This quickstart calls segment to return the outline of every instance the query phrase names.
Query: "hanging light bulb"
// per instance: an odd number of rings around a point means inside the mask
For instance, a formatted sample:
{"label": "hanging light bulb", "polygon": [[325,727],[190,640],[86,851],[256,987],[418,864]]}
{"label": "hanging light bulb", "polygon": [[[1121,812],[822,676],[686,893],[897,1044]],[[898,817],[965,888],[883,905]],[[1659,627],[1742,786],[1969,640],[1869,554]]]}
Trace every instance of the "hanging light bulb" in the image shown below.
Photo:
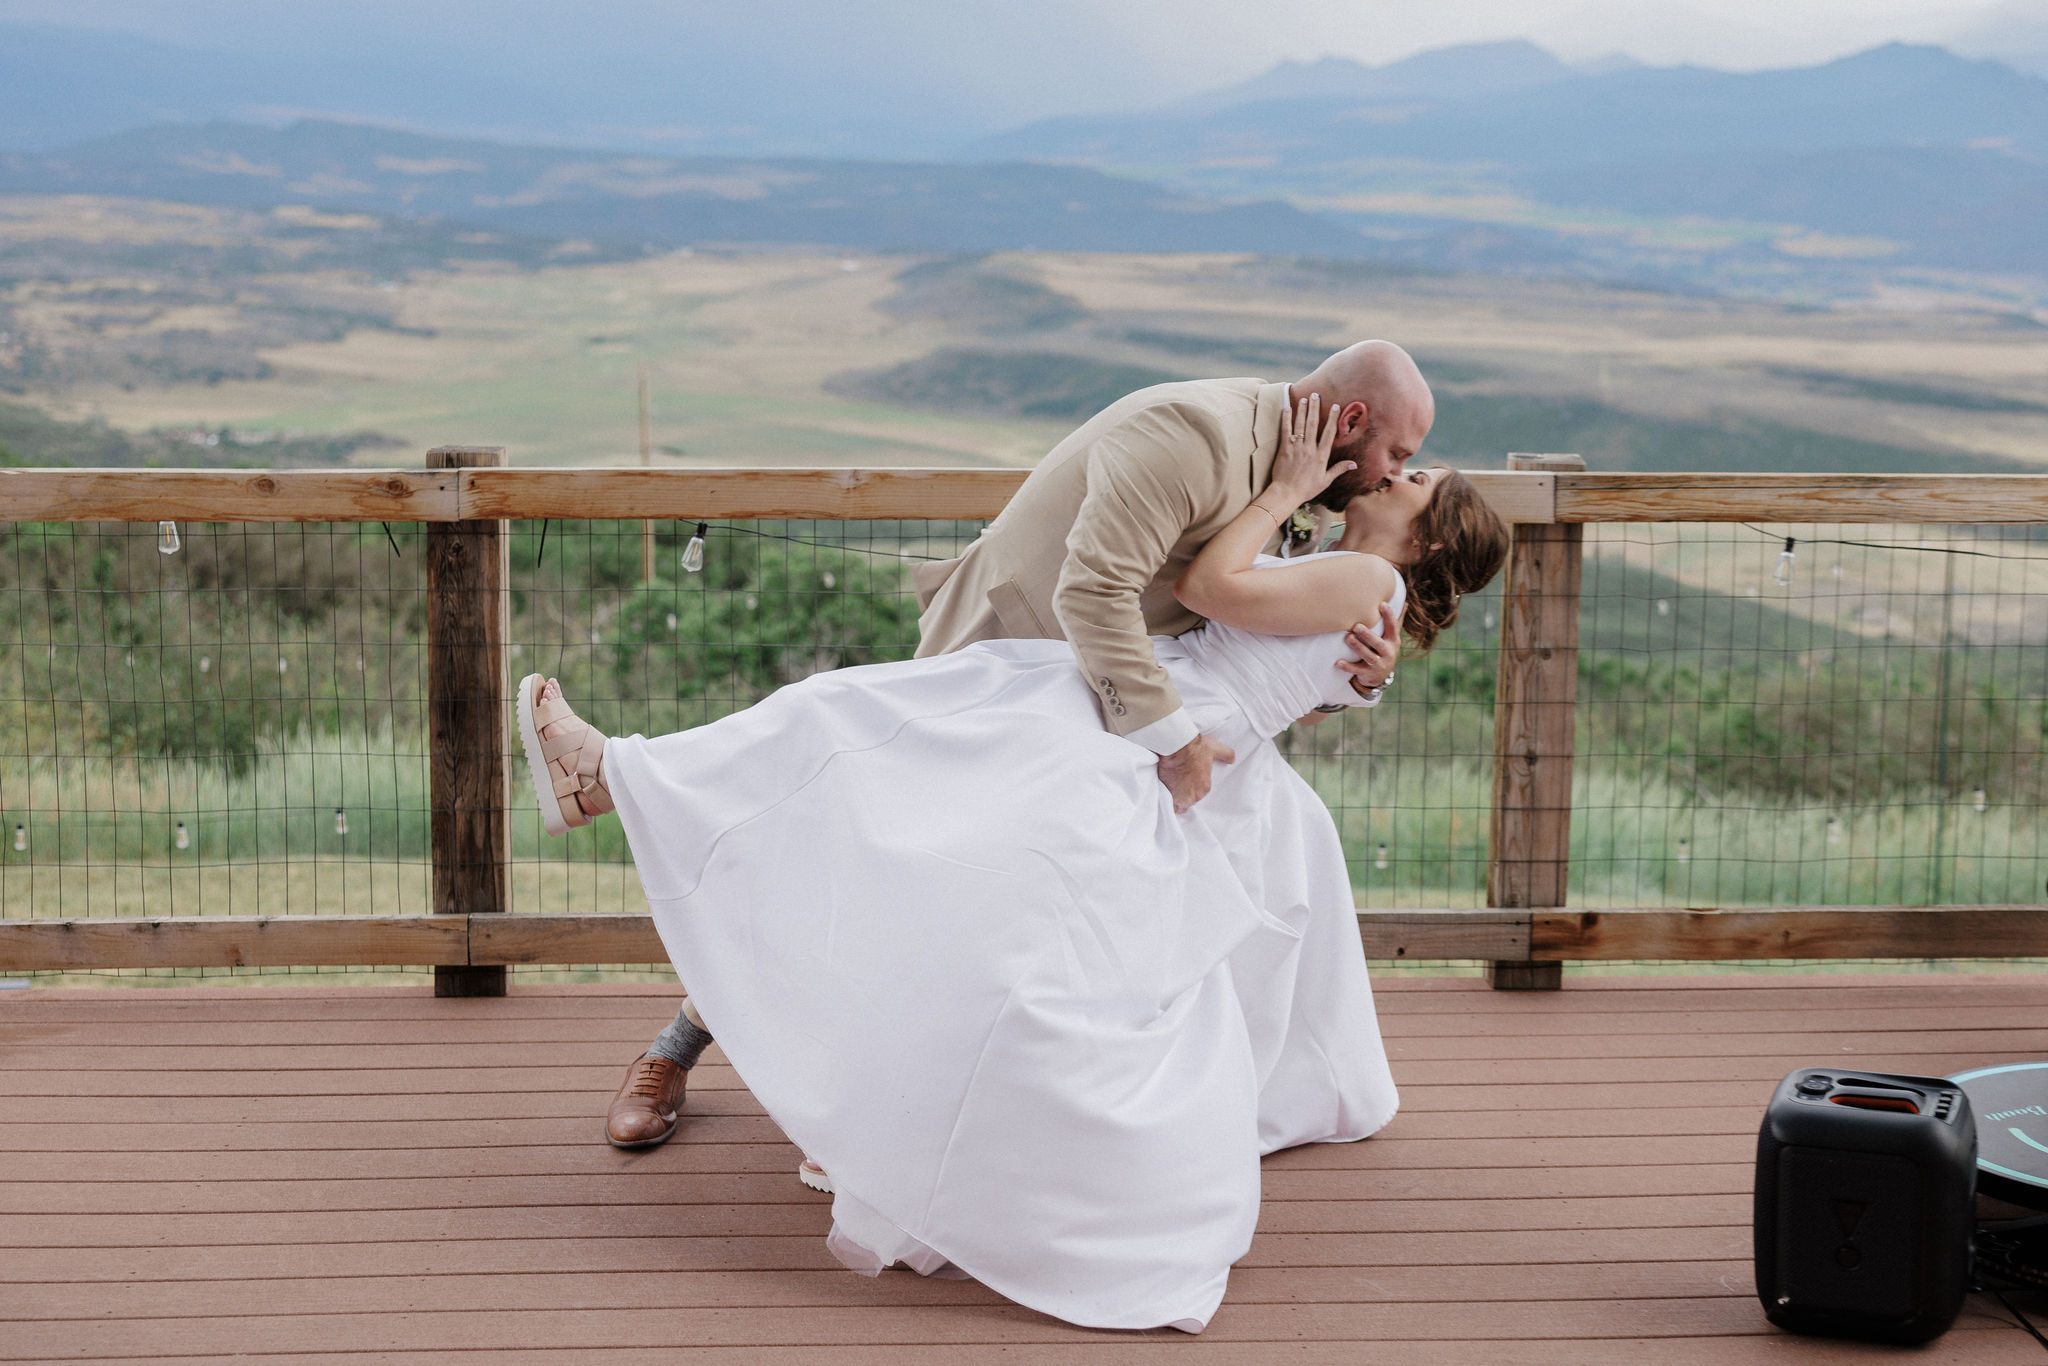
{"label": "hanging light bulb", "polygon": [[334,814],[334,828],[336,834],[344,836],[348,834],[348,823],[344,808],[336,807]]}
{"label": "hanging light bulb", "polygon": [[1981,814],[1988,810],[1988,795],[1984,787],[1978,785],[1973,792],[1973,807],[1974,811]]}
{"label": "hanging light bulb", "polygon": [[684,571],[690,573],[700,572],[703,566],[704,550],[704,538],[708,529],[707,524],[698,523],[695,532],[690,539],[681,555],[680,563]]}
{"label": "hanging light bulb", "polygon": [[176,824],[174,836],[174,847],[180,851],[189,848],[190,842],[186,824],[181,821]]}
{"label": "hanging light bulb", "polygon": [[1494,611],[1488,610],[1484,615],[1484,628],[1490,630],[1495,628],[1497,624],[1497,619]]}
{"label": "hanging light bulb", "polygon": [[158,523],[158,537],[157,548],[162,555],[172,555],[179,551],[181,544],[177,523],[171,520],[163,520]]}
{"label": "hanging light bulb", "polygon": [[836,588],[836,578],[834,574],[828,571],[822,574],[821,581],[824,588],[829,590]]}
{"label": "hanging light bulb", "polygon": [[1839,844],[1842,838],[1841,823],[1837,817],[1829,816],[1825,825],[1827,844]]}
{"label": "hanging light bulb", "polygon": [[1664,599],[1659,599],[1656,604],[1657,615],[1661,617],[1668,617],[1670,613],[1670,605],[1668,600]]}
{"label": "hanging light bulb", "polygon": [[210,671],[211,661],[209,656],[201,656],[199,660],[198,667],[202,675],[206,674]]}
{"label": "hanging light bulb", "polygon": [[1773,576],[1773,582],[1782,587],[1790,587],[1793,581],[1796,539],[1788,536],[1777,561]]}
{"label": "hanging light bulb", "polygon": [[1679,863],[1689,863],[1691,855],[1689,840],[1682,839],[1678,841],[1676,857]]}
{"label": "hanging light bulb", "polygon": [[1374,865],[1376,869],[1382,870],[1387,869],[1389,865],[1388,850],[1386,845],[1383,843],[1378,845]]}
{"label": "hanging light bulb", "polygon": [[678,625],[678,619],[676,614],[671,612],[666,615],[666,626],[671,631],[676,630]]}
{"label": "hanging light bulb", "polygon": [[24,824],[18,824],[14,827],[13,848],[18,852],[26,851],[28,847],[27,835]]}
{"label": "hanging light bulb", "polygon": [[750,594],[745,597],[744,601],[746,609],[751,612],[758,608],[758,600],[755,595]]}
{"label": "hanging light bulb", "polygon": [[277,672],[281,675],[286,674],[288,667],[287,658],[280,656],[277,662]]}

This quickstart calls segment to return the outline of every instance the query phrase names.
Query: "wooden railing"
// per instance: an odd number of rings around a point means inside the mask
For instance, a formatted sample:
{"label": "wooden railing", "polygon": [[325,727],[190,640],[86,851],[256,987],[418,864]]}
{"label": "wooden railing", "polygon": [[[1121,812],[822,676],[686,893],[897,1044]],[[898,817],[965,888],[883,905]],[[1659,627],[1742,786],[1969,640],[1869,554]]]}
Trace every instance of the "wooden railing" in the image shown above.
{"label": "wooden railing", "polygon": [[[429,524],[429,676],[434,914],[414,916],[205,917],[0,921],[0,972],[131,967],[433,965],[440,994],[497,994],[509,964],[661,961],[665,955],[645,915],[506,915],[507,811],[503,739],[505,685],[505,521],[512,519],[990,519],[1024,480],[1024,470],[871,470],[511,469],[497,447],[441,447],[429,453],[427,469],[398,471],[0,470],[0,521],[408,522]],[[1470,472],[1483,493],[1515,530],[1503,597],[1487,910],[1360,910],[1360,930],[1372,958],[1486,960],[1497,986],[1554,987],[1566,961],[2048,956],[2048,907],[1836,907],[1571,910],[1566,907],[1581,529],[1585,522],[2033,523],[2048,521],[2048,476],[1589,474],[1576,456],[1510,456],[1509,470]]]}

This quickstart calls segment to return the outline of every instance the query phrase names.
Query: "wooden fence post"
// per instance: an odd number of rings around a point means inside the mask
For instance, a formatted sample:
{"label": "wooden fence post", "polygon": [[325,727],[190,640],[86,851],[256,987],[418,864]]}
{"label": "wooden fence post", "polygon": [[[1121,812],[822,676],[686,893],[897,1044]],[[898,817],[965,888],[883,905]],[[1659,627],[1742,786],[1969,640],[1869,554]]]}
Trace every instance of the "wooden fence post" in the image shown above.
{"label": "wooden fence post", "polygon": [[[437,913],[473,914],[509,911],[509,836],[505,750],[507,685],[505,648],[509,627],[509,538],[505,521],[466,520],[428,524],[427,541],[428,716],[430,749],[433,910]],[[507,970],[501,966],[436,966],[435,993],[438,997],[505,995]],[[505,448],[445,446],[427,452],[428,468],[454,469],[506,465]]]}
{"label": "wooden fence post", "polygon": [[[1488,904],[1503,909],[1564,906],[1569,868],[1571,798],[1583,530],[1577,523],[1515,524],[1503,592],[1496,700],[1493,797],[1488,871]],[[1494,961],[1487,978],[1498,989],[1557,989],[1561,984],[1561,962]],[[1574,473],[1585,469],[1579,455],[1509,455],[1509,469]]]}

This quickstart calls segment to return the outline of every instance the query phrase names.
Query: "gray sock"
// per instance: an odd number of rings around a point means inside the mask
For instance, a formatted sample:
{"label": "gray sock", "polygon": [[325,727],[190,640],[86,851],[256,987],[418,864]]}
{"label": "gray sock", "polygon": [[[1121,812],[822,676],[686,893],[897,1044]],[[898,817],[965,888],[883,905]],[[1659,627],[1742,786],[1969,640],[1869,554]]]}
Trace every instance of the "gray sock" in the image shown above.
{"label": "gray sock", "polygon": [[713,1042],[713,1036],[705,1029],[692,1022],[680,1009],[674,1019],[654,1040],[646,1052],[675,1062],[685,1070],[694,1067],[706,1047]]}

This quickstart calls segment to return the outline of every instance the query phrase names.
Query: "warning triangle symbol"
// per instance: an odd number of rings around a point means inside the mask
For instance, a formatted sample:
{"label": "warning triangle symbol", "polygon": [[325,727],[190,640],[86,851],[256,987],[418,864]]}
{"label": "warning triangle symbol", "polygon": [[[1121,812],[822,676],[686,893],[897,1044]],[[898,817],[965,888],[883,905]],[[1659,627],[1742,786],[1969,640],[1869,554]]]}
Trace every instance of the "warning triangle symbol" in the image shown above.
{"label": "warning triangle symbol", "polygon": [[1868,1206],[1868,1202],[1838,1199],[1831,1202],[1834,1214],[1843,1237],[1848,1239],[1853,1236]]}

